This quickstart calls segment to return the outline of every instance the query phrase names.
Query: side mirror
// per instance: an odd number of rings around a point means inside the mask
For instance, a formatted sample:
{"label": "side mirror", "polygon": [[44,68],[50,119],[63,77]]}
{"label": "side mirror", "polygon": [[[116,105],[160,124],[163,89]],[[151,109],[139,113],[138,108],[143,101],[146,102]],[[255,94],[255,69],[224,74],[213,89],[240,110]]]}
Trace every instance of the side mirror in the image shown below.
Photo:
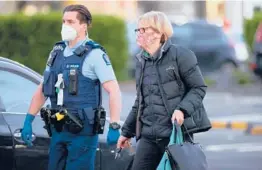
{"label": "side mirror", "polygon": [[[25,144],[26,143],[22,140],[21,135],[22,129],[18,128],[20,129],[16,129],[13,133],[13,136],[15,141],[21,144]],[[32,137],[32,142],[35,141],[36,137],[36,136],[33,132]]]}

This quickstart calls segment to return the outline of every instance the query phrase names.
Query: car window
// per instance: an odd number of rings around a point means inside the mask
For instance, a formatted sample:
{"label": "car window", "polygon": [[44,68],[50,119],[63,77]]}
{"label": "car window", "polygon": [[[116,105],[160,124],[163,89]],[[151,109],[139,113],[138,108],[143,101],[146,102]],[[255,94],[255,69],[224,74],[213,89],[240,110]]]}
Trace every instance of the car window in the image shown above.
{"label": "car window", "polygon": [[194,38],[197,38],[199,40],[209,40],[214,39],[215,36],[217,39],[217,33],[215,29],[212,29],[204,27],[202,28],[197,27],[195,28],[194,29]]}
{"label": "car window", "polygon": [[15,72],[0,70],[0,93],[3,104],[5,106],[6,112],[27,112],[33,95],[38,85],[39,84],[37,84],[22,76]]}
{"label": "car window", "polygon": [[221,28],[215,26],[207,25],[196,25],[198,26],[193,26],[193,31],[194,29],[193,36],[193,41],[197,42],[198,46],[199,45],[215,46],[220,45],[227,44],[228,40],[225,34]]}
{"label": "car window", "polygon": [[183,25],[181,26],[173,26],[173,35],[171,39],[173,43],[177,44],[187,47],[191,46],[190,45],[190,44],[192,37],[192,28],[188,25]]}

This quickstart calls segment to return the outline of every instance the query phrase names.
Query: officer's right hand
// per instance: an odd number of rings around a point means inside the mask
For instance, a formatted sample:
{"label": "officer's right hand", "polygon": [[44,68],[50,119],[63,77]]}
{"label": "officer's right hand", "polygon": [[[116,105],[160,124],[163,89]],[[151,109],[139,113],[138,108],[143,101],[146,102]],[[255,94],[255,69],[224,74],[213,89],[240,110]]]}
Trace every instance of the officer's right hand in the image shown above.
{"label": "officer's right hand", "polygon": [[125,148],[129,146],[128,143],[130,139],[130,138],[125,137],[121,135],[118,140],[117,144],[117,148]]}
{"label": "officer's right hand", "polygon": [[21,137],[22,139],[26,144],[26,145],[30,147],[31,146],[33,146],[32,141],[32,123],[35,117],[34,115],[27,113],[24,123],[24,125],[22,131]]}

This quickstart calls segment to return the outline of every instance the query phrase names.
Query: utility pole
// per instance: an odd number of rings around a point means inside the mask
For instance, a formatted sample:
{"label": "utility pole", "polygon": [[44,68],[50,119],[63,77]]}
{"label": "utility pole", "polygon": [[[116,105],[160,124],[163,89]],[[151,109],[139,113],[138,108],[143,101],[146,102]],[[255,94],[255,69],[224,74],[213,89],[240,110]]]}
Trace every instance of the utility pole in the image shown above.
{"label": "utility pole", "polygon": [[148,11],[155,10],[159,10],[159,3],[163,3],[164,2],[154,1],[138,1],[138,7],[139,5],[142,9],[143,13],[150,12]]}
{"label": "utility pole", "polygon": [[195,10],[196,18],[201,19],[206,19],[206,1],[204,0],[202,1],[194,1],[195,5]]}

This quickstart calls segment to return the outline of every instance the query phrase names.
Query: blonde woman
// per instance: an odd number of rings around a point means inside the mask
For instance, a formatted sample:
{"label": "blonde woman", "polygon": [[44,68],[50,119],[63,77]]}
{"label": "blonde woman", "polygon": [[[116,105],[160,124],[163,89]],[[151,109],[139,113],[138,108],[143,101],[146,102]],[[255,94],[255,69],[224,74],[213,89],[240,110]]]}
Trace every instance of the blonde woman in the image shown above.
{"label": "blonde woman", "polygon": [[163,12],[151,11],[141,16],[138,21],[138,28],[135,30],[137,34],[137,43],[143,50],[137,55],[136,68],[136,78],[137,96],[135,103],[122,128],[122,133],[118,141],[117,148],[123,148],[128,140],[134,136],[138,142],[136,153],[133,163],[132,170],[155,170],[159,163],[168,144],[172,129],[172,122],[176,121],[179,125],[183,125],[182,129],[184,133],[184,138],[187,142],[190,139],[189,136],[193,137],[193,133],[203,132],[209,130],[211,126],[202,102],[206,92],[206,86],[199,68],[197,64],[197,60],[193,52],[180,46],[175,45],[170,41],[173,31],[171,24],[167,17]]}

